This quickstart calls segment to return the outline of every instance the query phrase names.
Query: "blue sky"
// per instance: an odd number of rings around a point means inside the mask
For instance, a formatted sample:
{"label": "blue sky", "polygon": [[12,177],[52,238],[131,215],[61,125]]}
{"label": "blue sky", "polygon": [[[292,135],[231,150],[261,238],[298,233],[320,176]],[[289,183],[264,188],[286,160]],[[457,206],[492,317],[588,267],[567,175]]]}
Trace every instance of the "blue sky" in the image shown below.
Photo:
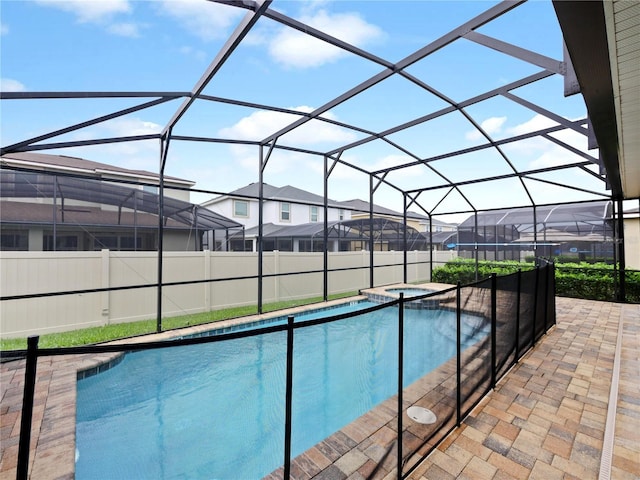
{"label": "blue sky", "polygon": [[[0,0],[2,91],[190,91],[246,12],[240,9],[204,1],[177,1]],[[263,17],[202,93],[308,112],[384,70],[382,68]],[[382,58],[395,63],[497,3],[481,1],[273,1],[271,8],[329,33]],[[461,39],[408,68],[408,72],[457,102],[542,70],[538,67]],[[217,191],[231,191],[258,180],[258,148],[242,145],[171,142],[166,173],[198,182],[195,187]],[[447,106],[444,101],[396,75],[326,113],[326,117],[379,132]],[[2,100],[2,146],[141,103],[148,99],[71,99],[63,100]],[[198,100],[175,127],[173,134],[260,140],[297,118],[292,115]],[[562,39],[551,1],[529,1],[476,31],[562,61]],[[388,137],[424,158],[483,143],[484,139],[462,115],[456,112]],[[464,109],[495,140],[549,126],[556,123],[505,98],[498,97]],[[177,100],[49,140],[63,141],[160,132],[183,100]],[[265,181],[277,186],[291,184],[322,195],[323,159],[319,156],[276,151],[265,170]],[[125,167],[157,171],[159,154],[157,141],[50,150]],[[492,148],[461,157],[433,162],[435,168],[453,182],[511,172],[511,168]],[[564,98],[562,78],[555,76],[513,92],[572,121],[587,115],[581,95]],[[523,170],[579,161],[580,157],[543,138],[503,147],[516,169]],[[314,120],[299,130],[278,139],[280,143],[324,152],[362,138],[364,134]],[[528,204],[529,200],[517,179],[464,188],[478,209]],[[368,171],[409,162],[411,158],[380,140],[344,152],[342,158]],[[331,175],[329,196],[335,200],[368,199],[369,177],[339,165]],[[406,189],[443,184],[442,177],[422,166],[390,173],[387,179]],[[526,181],[536,203],[596,198],[545,183]],[[604,193],[604,184],[586,172],[546,174],[547,179]],[[427,209],[455,211],[467,207],[455,191],[441,201],[446,190],[419,195]],[[402,197],[384,185],[376,192],[375,203],[400,210]],[[565,130],[553,136],[585,152],[586,136]],[[193,201],[204,201],[210,195],[194,195]]]}

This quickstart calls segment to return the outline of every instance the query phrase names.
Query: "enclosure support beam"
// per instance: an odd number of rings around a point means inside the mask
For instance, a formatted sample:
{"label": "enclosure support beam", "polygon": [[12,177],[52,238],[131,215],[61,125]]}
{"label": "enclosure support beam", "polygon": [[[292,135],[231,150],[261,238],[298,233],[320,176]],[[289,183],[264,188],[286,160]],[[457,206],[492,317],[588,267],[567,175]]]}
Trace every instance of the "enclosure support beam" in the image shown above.
{"label": "enclosure support beam", "polygon": [[474,31],[471,31],[464,35],[464,38],[484,46],[524,61],[543,68],[556,74],[563,75],[567,69],[563,62],[545,56],[502,41],[479,33]]}
{"label": "enclosure support beam", "polygon": [[[325,155],[323,159],[324,176],[323,177],[323,210],[324,214],[323,223],[323,239],[324,243],[323,256],[323,300],[328,301],[328,182],[329,176],[328,157]],[[313,252],[313,247],[311,249]]]}
{"label": "enclosure support beam", "polygon": [[167,135],[162,137],[160,145],[161,150],[159,174],[158,221],[158,242],[157,294],[156,330],[159,334],[162,330],[162,302],[163,280],[163,258],[164,218],[164,184],[165,178],[164,174],[168,152],[169,144],[171,136],[171,131]]}
{"label": "enclosure support beam", "polygon": [[618,251],[618,261],[619,267],[618,271],[619,279],[619,288],[616,296],[618,301],[624,302],[626,299],[626,285],[625,272],[626,266],[624,242],[624,220],[623,203],[622,198],[618,198],[616,202],[617,208],[617,228],[613,231],[617,231],[617,236],[615,244]]}
{"label": "enclosure support beam", "polygon": [[428,215],[429,223],[429,254],[430,258],[429,269],[429,281],[432,282],[433,280],[432,273],[433,275],[433,226],[432,215],[430,214]]}
{"label": "enclosure support beam", "polygon": [[478,235],[478,212],[474,209],[474,235],[473,242],[474,246],[475,266],[475,281],[478,281],[479,274],[478,270],[479,266]]}
{"label": "enclosure support beam", "polygon": [[374,213],[373,209],[374,193],[375,189],[373,183],[373,175],[369,175],[369,181],[370,185],[369,186],[369,258],[370,262],[369,269],[370,275],[369,284],[369,288],[374,288],[374,232],[373,217]]}
{"label": "enclosure support beam", "polygon": [[534,246],[534,256],[537,257],[538,255],[538,249],[537,242],[538,244],[537,225],[537,211],[535,203],[533,206],[533,230],[534,240],[533,238]]}
{"label": "enclosure support beam", "polygon": [[162,131],[162,135],[168,134],[190,107],[209,82],[231,55],[261,16],[267,9],[272,0],[265,0],[256,10],[255,12],[247,13],[238,25],[218,54],[198,81],[191,92],[191,96],[186,99],[174,114]]}
{"label": "enclosure support beam", "polygon": [[408,278],[407,263],[408,259],[407,252],[407,207],[407,195],[403,193],[403,282],[406,283],[408,282]]}
{"label": "enclosure support beam", "polygon": [[129,108],[114,112],[110,114],[95,118],[91,120],[80,123],[19,142],[15,144],[2,148],[1,154],[13,152],[22,147],[45,140],[90,126],[110,120],[141,110],[157,105],[161,104],[173,99],[174,98],[162,98],[148,102]]}
{"label": "enclosure support beam", "polygon": [[387,68],[344,93],[314,110],[310,115],[299,119],[266,138],[265,141],[281,136],[328,111],[381,82],[392,75],[400,72],[433,53],[447,46],[471,31],[482,26],[496,18],[515,8],[525,0],[517,0],[515,1],[504,1],[492,7],[465,23],[396,63],[391,68]]}
{"label": "enclosure support beam", "polygon": [[53,239],[52,250],[55,251],[57,250],[56,243],[57,245],[57,205],[58,183],[58,178],[57,174],[54,178],[53,206],[53,212],[52,227]]}

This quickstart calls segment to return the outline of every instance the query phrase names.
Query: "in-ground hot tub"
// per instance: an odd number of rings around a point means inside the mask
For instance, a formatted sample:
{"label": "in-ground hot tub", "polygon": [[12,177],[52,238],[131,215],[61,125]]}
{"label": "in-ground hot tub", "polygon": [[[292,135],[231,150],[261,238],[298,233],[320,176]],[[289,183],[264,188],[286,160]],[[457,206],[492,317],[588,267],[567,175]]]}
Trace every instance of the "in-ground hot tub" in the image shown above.
{"label": "in-ground hot tub", "polygon": [[398,295],[403,292],[405,298],[419,296],[434,292],[437,290],[415,287],[395,287],[393,288],[385,289],[385,292]]}

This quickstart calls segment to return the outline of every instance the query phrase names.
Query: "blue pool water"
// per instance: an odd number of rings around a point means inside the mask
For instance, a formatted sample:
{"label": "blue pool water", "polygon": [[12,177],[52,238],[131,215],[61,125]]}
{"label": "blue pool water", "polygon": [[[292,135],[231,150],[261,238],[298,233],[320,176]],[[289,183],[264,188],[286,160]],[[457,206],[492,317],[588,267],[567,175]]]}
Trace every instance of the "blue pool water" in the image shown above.
{"label": "blue pool water", "polygon": [[[216,479],[251,479],[265,476],[283,464],[286,331],[207,344],[130,353],[117,365],[108,371],[77,381],[76,479],[122,478],[157,479],[199,478]],[[292,456],[296,456],[397,392],[397,305],[365,315],[295,330],[294,360]],[[455,355],[455,312],[441,310],[405,310],[404,384],[408,385]],[[468,344],[487,334],[479,318],[468,316],[463,323]],[[367,301],[331,310],[296,317],[296,321],[326,316],[374,305]]]}

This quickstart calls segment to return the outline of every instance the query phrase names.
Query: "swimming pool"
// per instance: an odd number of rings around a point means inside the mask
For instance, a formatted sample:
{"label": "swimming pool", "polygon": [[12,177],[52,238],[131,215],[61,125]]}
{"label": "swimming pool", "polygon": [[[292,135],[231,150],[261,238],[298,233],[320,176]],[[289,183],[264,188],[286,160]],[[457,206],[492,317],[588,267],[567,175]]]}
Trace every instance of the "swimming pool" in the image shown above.
{"label": "swimming pool", "polygon": [[[262,478],[283,463],[286,332],[277,332],[223,342],[130,353],[115,368],[78,381],[76,440],[77,450],[76,479],[119,478]],[[294,353],[292,456],[296,456],[397,392],[397,305],[364,315],[295,330]],[[444,310],[405,310],[404,383],[408,385],[455,355],[455,313]],[[487,333],[478,317],[467,317],[463,323],[469,344]],[[374,306],[369,301],[334,310],[309,313],[295,318],[299,321]]]}

